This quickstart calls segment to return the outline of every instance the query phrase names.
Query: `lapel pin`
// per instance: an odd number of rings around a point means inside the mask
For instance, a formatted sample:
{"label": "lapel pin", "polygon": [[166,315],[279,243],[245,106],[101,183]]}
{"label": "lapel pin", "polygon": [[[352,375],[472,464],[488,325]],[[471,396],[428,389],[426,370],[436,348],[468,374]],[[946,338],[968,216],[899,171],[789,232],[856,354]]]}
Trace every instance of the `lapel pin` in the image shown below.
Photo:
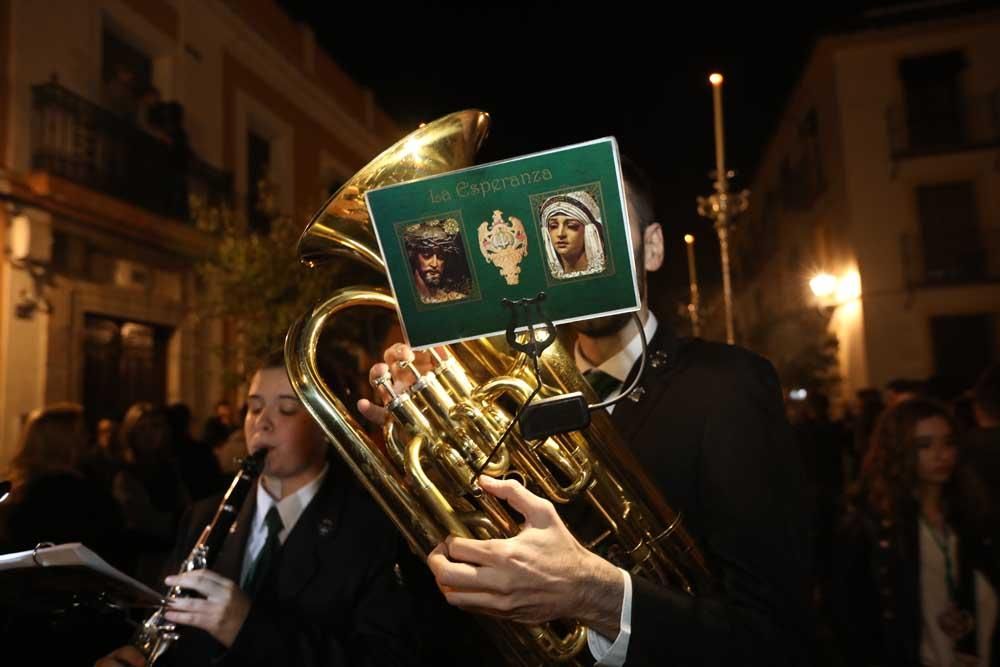
{"label": "lapel pin", "polygon": [[323,518],[319,523],[318,530],[320,537],[326,537],[332,532],[333,528],[333,520],[329,518]]}
{"label": "lapel pin", "polygon": [[650,364],[654,368],[659,368],[663,366],[667,363],[667,354],[663,351],[655,351],[651,356]]}

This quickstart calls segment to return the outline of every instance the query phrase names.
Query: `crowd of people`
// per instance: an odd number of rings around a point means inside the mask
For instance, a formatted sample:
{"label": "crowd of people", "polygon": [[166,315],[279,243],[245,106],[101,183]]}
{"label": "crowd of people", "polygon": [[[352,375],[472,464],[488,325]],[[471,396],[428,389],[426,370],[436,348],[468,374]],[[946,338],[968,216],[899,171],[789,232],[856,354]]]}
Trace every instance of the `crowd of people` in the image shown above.
{"label": "crowd of people", "polygon": [[[530,626],[574,618],[586,629],[582,659],[602,665],[860,665],[946,667],[1000,665],[997,614],[998,461],[1000,457],[1000,368],[989,368],[968,395],[949,404],[933,397],[920,382],[892,382],[885,395],[869,389],[841,422],[830,421],[827,401],[817,393],[804,403],[789,404],[772,363],[744,348],[679,336],[648,307],[646,275],[663,263],[663,234],[652,207],[649,185],[633,163],[622,161],[642,306],[638,316],[649,348],[643,365],[640,330],[629,314],[573,323],[575,364],[602,400],[637,381],[629,398],[608,407],[612,423],[640,467],[681,519],[670,529],[686,531],[698,546],[711,580],[695,597],[636,574],[622,554],[582,545],[537,486],[482,475],[470,492],[502,502],[524,519],[520,533],[488,541],[449,534],[419,563],[371,498],[347,471],[291,387],[280,353],[258,365],[250,381],[240,431],[221,404],[199,443],[189,434],[190,412],[182,406],[133,405],[118,425],[101,423],[91,441],[79,406],[53,405],[30,416],[11,470],[15,491],[0,508],[0,551],[30,550],[39,542],[83,541],[116,566],[159,589],[174,584],[197,594],[170,602],[166,618],[182,627],[172,664],[352,665],[465,664],[496,659],[473,619],[494,616]],[[235,445],[244,454],[267,450],[266,466],[212,568],[178,574],[178,567],[217,507],[228,474],[214,454]],[[5,646],[30,638],[63,664],[142,665],[144,660],[123,631],[115,635],[88,630],[76,645],[38,638],[53,625],[4,610]],[[399,394],[413,383],[412,365],[428,359],[397,343],[369,371],[374,391],[355,406],[374,429],[387,418],[386,374]]]}
{"label": "crowd of people", "polygon": [[855,403],[838,422],[829,418],[828,403],[821,394],[790,406],[790,416],[803,459],[813,514],[814,559],[814,603],[818,614],[816,659],[819,664],[954,665],[1000,665],[996,597],[1000,582],[1000,457],[1000,364],[985,369],[975,385],[956,396],[941,396],[930,382],[901,378],[888,382],[883,392],[871,388],[858,392]]}

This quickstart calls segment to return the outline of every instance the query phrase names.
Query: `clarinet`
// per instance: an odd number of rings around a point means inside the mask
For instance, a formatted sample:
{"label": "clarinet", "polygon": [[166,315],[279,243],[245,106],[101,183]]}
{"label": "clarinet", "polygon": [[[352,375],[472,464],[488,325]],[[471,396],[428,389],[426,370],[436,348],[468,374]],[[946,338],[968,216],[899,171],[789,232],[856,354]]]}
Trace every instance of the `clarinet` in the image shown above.
{"label": "clarinet", "polygon": [[[240,460],[240,470],[229,486],[212,520],[203,530],[199,538],[180,568],[180,573],[211,567],[229,532],[255,480],[262,470],[268,451],[262,448],[249,457]],[[190,594],[176,585],[169,589],[165,599],[153,614],[139,626],[131,643],[145,656],[147,667],[152,666],[179,637],[176,626],[164,619],[170,600]]]}

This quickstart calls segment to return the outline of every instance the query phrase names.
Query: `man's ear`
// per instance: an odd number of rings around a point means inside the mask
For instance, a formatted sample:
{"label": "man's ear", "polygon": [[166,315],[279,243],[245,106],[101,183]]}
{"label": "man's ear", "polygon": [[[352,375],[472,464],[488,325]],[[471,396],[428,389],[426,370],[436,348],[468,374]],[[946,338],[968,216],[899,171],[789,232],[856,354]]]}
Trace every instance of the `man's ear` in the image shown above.
{"label": "man's ear", "polygon": [[660,224],[656,222],[652,222],[646,228],[644,232],[644,261],[646,272],[653,272],[659,269],[662,265],[664,257],[664,245],[662,229]]}

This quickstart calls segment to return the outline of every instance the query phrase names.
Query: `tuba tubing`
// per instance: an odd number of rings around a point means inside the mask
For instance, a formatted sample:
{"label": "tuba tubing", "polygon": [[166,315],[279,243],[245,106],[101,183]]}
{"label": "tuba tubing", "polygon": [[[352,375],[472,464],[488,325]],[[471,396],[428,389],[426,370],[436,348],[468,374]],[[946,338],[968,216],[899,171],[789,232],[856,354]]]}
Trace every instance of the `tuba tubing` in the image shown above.
{"label": "tuba tubing", "polygon": [[421,509],[400,477],[385,473],[394,469],[393,465],[319,375],[316,358],[320,336],[329,319],[347,308],[359,306],[374,306],[396,311],[395,300],[382,289],[352,287],[336,291],[328,300],[314,308],[311,316],[299,319],[288,332],[285,343],[286,364],[292,386],[309,412],[325,431],[335,449],[362,485],[401,532],[414,553],[426,557],[427,546],[439,543],[445,536],[433,522],[418,522],[415,526],[408,518],[422,514]]}
{"label": "tuba tubing", "polygon": [[[325,431],[340,456],[402,534],[415,554],[423,558],[449,534],[470,538],[502,538],[517,535],[518,524],[495,498],[478,492],[472,478],[472,467],[459,453],[462,448],[448,446],[416,405],[426,399],[405,395],[393,402],[406,419],[387,421],[387,450],[400,449],[391,457],[377,446],[321,377],[316,360],[320,335],[333,319],[354,307],[377,307],[395,311],[395,300],[381,288],[342,288],[291,327],[285,341],[285,357],[292,385],[309,412]],[[596,433],[570,433],[538,443],[524,442],[515,428],[495,457],[504,463],[498,474],[514,471],[558,505],[578,502],[593,508],[603,528],[593,539],[580,541],[591,550],[613,542],[611,557],[634,574],[672,585],[691,596],[706,588],[711,578],[700,554],[684,530],[680,515],[674,514],[659,496],[650,504],[633,489],[632,476],[640,474],[624,449],[605,433],[603,441],[593,442]],[[506,371],[477,385],[465,396],[461,392],[448,398],[448,411],[471,441],[480,438],[480,450],[488,451],[512,416],[482,406],[505,395],[523,401],[532,390],[525,379],[505,374],[527,372],[527,365],[515,357],[505,359],[495,355],[491,365],[506,366]],[[515,648],[505,657],[514,664],[577,664],[577,657],[586,645],[586,629],[573,622],[564,630],[551,625],[529,626],[496,619],[504,643]],[[566,353],[543,364],[548,391],[554,391],[555,376],[565,376]],[[448,356],[447,373],[468,375],[456,356]],[[456,499],[475,497],[479,508],[473,511],[456,506]],[[473,357],[497,350],[498,340],[481,344]],[[601,425],[607,414],[595,414],[594,422]],[[469,424],[479,424],[484,430],[476,431]],[[434,478],[434,468],[446,470]],[[455,378],[456,386],[470,380]],[[556,473],[570,482],[560,484]],[[655,513],[652,508],[663,508],[666,513]]]}
{"label": "tuba tubing", "polygon": [[[447,355],[433,350],[434,370],[422,375],[414,371],[416,383],[388,404],[390,417],[384,429],[385,447],[375,443],[321,377],[317,362],[321,332],[353,307],[374,307],[396,312],[396,302],[384,288],[342,287],[293,324],[285,339],[286,365],[293,388],[352,472],[399,530],[415,554],[423,558],[449,534],[482,539],[512,537],[520,527],[501,502],[480,490],[472,472],[480,468],[511,421],[516,408],[531,394],[535,379],[526,355],[513,351],[501,336],[449,345]],[[572,534],[586,547],[632,573],[695,597],[713,588],[713,580],[702,555],[685,529],[681,515],[673,511],[618,437],[605,411],[597,410],[586,430],[529,442],[514,427],[485,469],[489,475],[520,477],[530,489],[554,503]],[[355,175],[317,213],[299,240],[299,257],[310,266],[341,256],[385,272],[364,198],[366,190],[469,167],[488,129],[488,115],[473,110],[455,113],[421,127],[386,150]],[[510,664],[530,666],[549,664],[585,664],[586,629],[571,619],[531,626],[484,616],[478,617]],[[593,400],[594,394],[558,340],[541,356],[542,396],[581,391]]]}

